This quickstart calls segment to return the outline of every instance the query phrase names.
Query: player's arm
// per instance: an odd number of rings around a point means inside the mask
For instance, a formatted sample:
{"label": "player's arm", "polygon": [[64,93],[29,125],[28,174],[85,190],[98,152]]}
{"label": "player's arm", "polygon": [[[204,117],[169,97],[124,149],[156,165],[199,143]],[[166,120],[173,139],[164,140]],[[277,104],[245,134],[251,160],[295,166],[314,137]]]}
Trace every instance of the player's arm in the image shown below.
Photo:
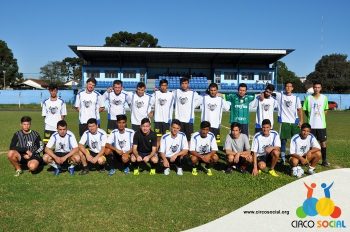
{"label": "player's arm", "polygon": [[76,155],[79,151],[79,149],[77,145],[76,147],[75,147],[67,154],[63,157],[62,157],[64,161],[63,162],[67,159],[74,155],[75,153]]}
{"label": "player's arm", "polygon": [[165,153],[161,152],[159,152],[159,154],[163,161],[163,166],[167,168],[171,167],[170,166],[168,160],[166,158]]}
{"label": "player's arm", "polygon": [[142,158],[139,153],[137,149],[138,147],[138,145],[137,144],[133,144],[133,153],[136,158],[138,161],[141,160],[142,160]]}
{"label": "player's arm", "polygon": [[91,161],[93,158],[89,152],[87,150],[85,146],[85,144],[83,144],[79,143],[78,147],[78,151],[79,151],[85,156],[88,161]]}
{"label": "player's arm", "polygon": [[53,151],[52,148],[47,145],[46,145],[45,149],[45,153],[51,157],[51,158],[55,160],[55,162],[60,163],[59,158],[61,157],[56,156]]}
{"label": "player's arm", "polygon": [[303,110],[302,108],[298,108],[297,111],[297,112],[299,119],[299,126],[301,126],[302,125],[304,121]]}
{"label": "player's arm", "polygon": [[[123,151],[118,149],[110,144],[108,143],[106,143],[105,147],[115,152],[120,155],[124,154],[123,153]],[[130,149],[131,151],[133,150],[131,149]]]}
{"label": "player's arm", "polygon": [[42,141],[40,136],[38,135],[34,143],[38,149],[34,152],[37,154],[41,153],[44,149],[44,145]]}
{"label": "player's arm", "polygon": [[193,150],[194,151],[190,151],[190,154],[197,157],[197,158],[202,159],[204,158],[204,155],[198,153],[197,151]]}

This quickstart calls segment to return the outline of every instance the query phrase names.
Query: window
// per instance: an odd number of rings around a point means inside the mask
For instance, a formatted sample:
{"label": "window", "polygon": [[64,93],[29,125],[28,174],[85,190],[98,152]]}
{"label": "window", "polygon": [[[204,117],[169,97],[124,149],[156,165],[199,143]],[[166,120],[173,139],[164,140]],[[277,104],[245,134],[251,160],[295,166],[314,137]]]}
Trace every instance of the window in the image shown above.
{"label": "window", "polygon": [[241,80],[254,80],[254,73],[252,72],[242,72],[241,75]]}
{"label": "window", "polygon": [[224,72],[224,80],[237,80],[237,73],[235,72]]}
{"label": "window", "polygon": [[136,71],[134,70],[126,70],[124,71],[123,72],[123,78],[128,78],[133,79],[131,78],[136,78]]}
{"label": "window", "polygon": [[118,75],[117,71],[109,70],[107,71],[105,71],[105,78],[114,78],[114,79],[118,77]]}
{"label": "window", "polygon": [[87,77],[88,78],[100,78],[100,71],[98,70],[88,70],[86,71]]}
{"label": "window", "polygon": [[272,80],[272,73],[268,72],[260,72],[259,75],[259,80],[265,81],[268,80]]}

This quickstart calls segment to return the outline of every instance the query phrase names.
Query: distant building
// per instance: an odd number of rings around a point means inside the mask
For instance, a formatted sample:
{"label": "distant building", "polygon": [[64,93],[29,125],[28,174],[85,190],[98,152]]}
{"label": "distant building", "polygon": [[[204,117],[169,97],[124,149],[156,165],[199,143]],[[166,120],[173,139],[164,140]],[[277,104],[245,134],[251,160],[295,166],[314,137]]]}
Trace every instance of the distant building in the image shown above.
{"label": "distant building", "polygon": [[21,84],[20,88],[23,89],[47,89],[49,84],[46,82],[42,80],[34,79],[28,79],[24,81]]}

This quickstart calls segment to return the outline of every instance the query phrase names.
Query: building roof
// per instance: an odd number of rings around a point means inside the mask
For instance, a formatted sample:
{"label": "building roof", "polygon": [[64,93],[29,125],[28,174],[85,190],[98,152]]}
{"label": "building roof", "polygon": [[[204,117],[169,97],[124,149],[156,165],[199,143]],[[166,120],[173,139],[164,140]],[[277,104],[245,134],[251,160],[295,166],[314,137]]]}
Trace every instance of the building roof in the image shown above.
{"label": "building roof", "polygon": [[38,89],[46,89],[48,87],[48,83],[44,82],[46,81],[35,79],[28,79],[23,82],[22,83],[22,84]]}

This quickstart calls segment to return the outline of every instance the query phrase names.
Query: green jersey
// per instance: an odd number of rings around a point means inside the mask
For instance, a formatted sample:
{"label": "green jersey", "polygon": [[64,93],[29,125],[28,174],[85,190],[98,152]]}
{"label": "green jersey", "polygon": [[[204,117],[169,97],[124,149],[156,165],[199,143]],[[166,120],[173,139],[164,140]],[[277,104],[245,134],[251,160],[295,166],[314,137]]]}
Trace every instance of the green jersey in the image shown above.
{"label": "green jersey", "polygon": [[253,101],[256,97],[253,95],[246,95],[242,97],[236,94],[230,94],[226,96],[226,100],[230,102],[231,102],[231,104],[230,123],[235,122],[237,122],[241,124],[249,124],[249,103]]}

